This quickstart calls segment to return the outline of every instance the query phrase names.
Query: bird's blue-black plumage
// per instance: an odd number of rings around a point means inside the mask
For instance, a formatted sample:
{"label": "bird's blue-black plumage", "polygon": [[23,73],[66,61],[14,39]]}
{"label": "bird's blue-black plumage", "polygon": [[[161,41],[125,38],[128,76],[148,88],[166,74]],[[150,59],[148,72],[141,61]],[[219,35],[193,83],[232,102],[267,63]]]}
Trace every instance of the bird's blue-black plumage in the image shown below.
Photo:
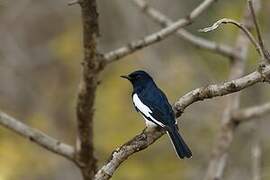
{"label": "bird's blue-black plumage", "polygon": [[[177,126],[174,114],[171,105],[170,105],[166,96],[157,86],[150,75],[143,71],[136,71],[126,76],[121,76],[128,79],[132,83],[133,87],[133,94],[132,92],[133,102],[136,110],[140,112],[144,117],[144,118],[165,129],[171,139],[172,142],[179,157],[182,158],[186,157],[188,158],[192,156],[192,154],[190,150],[180,135]],[[134,94],[138,97],[136,102],[134,102]]]}

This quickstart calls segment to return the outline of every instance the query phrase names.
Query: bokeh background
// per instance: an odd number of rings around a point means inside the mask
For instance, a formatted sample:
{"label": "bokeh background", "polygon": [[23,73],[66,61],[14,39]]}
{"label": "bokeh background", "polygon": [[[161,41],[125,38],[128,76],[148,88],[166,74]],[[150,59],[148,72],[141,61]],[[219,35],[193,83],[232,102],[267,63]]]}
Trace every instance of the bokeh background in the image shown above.
{"label": "bokeh background", "polygon": [[[75,115],[76,97],[80,75],[80,63],[82,59],[82,40],[80,10],[78,6],[67,6],[67,0],[0,0],[0,109],[14,116],[24,122],[74,146],[76,131],[76,119]],[[143,69],[149,71],[168,96],[171,103],[185,93],[195,88],[212,83],[222,82],[226,80],[228,72],[228,59],[196,48],[173,35],[168,39],[129,56],[107,67],[101,77],[101,83],[97,90],[95,122],[95,146],[100,166],[108,158],[112,151],[141,131],[144,127],[144,123],[133,107],[130,96],[132,90],[130,84],[119,77],[137,69]],[[168,138],[164,136],[153,145],[145,150],[133,156],[121,166],[113,178],[117,180],[175,179],[202,179],[205,173],[212,148],[219,128],[221,116],[224,109],[225,98],[221,97],[194,104],[187,109],[180,120],[180,128],[183,135],[193,152],[193,158],[188,160],[178,160]],[[81,179],[79,170],[70,162],[39,147],[4,128],[0,127],[0,180],[66,180]],[[129,0],[98,0],[101,36],[99,40],[99,48],[103,53],[158,30],[160,27],[147,17]],[[254,138],[259,136],[262,140],[263,150],[263,179],[270,179],[270,170],[269,115],[260,121],[255,131],[252,122],[241,125],[230,150],[230,156],[225,174],[225,179],[249,179],[251,172],[251,156],[250,150]],[[215,41],[233,45],[238,32],[234,27],[228,26],[214,32],[206,34],[198,33],[198,29],[205,27],[217,20],[224,17],[240,20],[246,4],[246,0],[226,0],[217,2],[191,25],[187,29],[196,34]],[[148,3],[175,20],[186,15],[203,0],[172,0],[168,1],[160,0],[152,0]],[[246,107],[265,102],[270,100],[269,87],[265,85],[258,85],[243,91],[241,107]],[[269,18],[270,0],[262,0],[262,7],[259,17],[266,43],[270,48],[270,23]],[[254,48],[250,48],[247,73],[255,69],[258,57]]]}

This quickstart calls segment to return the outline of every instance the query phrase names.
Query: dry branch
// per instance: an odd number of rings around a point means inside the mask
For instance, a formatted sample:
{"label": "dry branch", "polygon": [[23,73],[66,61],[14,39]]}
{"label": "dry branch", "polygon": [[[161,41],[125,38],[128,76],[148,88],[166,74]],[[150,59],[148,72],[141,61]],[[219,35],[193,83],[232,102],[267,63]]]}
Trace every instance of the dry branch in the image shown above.
{"label": "dry branch", "polygon": [[[209,162],[207,171],[204,180],[218,180],[222,178],[224,170],[226,166],[228,156],[227,152],[232,142],[234,135],[235,128],[237,127],[237,123],[234,122],[232,118],[232,113],[238,110],[240,105],[240,93],[237,93],[229,97],[228,97],[226,106],[222,117],[221,128],[218,134],[216,143],[213,149],[211,158]],[[248,50],[248,41],[247,37],[245,33],[242,32],[238,35],[235,46],[235,49],[239,54],[241,58],[239,59],[234,59],[231,63],[230,71],[228,79],[234,79],[242,76],[244,73]],[[253,25],[251,19],[251,14],[246,7],[246,11],[242,21],[242,24],[248,29],[246,29],[248,33]]]}
{"label": "dry branch", "polygon": [[244,77],[229,81],[222,84],[216,85],[218,84],[209,85],[205,87],[198,88],[188,93],[183,96],[175,103],[174,108],[177,115],[178,116],[180,116],[184,111],[184,109],[195,102],[204,100],[219,96],[222,96],[233,93],[233,92],[237,92],[248,87],[253,85],[259,82],[264,82],[269,81],[270,66],[268,65],[269,66],[264,66],[263,71],[256,71],[245,76]]}
{"label": "dry branch", "polygon": [[96,159],[94,155],[93,130],[94,103],[95,102],[96,90],[98,83],[98,76],[103,67],[102,64],[102,60],[99,55],[97,51],[97,44],[96,39],[99,35],[98,16],[96,0],[81,0],[80,3],[82,15],[83,35],[84,59],[82,63],[82,77],[79,88],[77,104],[77,108],[76,109],[77,113],[78,139],[77,137],[76,150],[77,151],[76,158],[77,162],[80,166],[83,176],[84,180],[88,180],[93,179],[96,169]]}
{"label": "dry branch", "polygon": [[[267,51],[264,44],[262,37],[262,35],[259,24],[257,20],[256,14],[254,8],[254,6],[252,0],[248,0],[248,4],[251,12],[252,18],[253,21],[255,26],[256,32],[258,39],[259,43],[258,43],[261,49],[262,53],[262,60],[264,61],[268,60],[269,61],[270,59],[267,53]],[[258,4],[257,2],[258,6],[260,6],[259,2]]]}
{"label": "dry branch", "polygon": [[[241,90],[260,82],[265,82],[269,80],[270,74],[270,65],[259,68],[259,71],[256,71],[245,76],[237,79],[226,82],[222,84],[217,84],[209,85],[205,87],[198,88],[188,93],[183,96],[175,103],[174,108],[176,115],[176,117],[180,117],[184,110],[186,108],[190,105],[198,101],[201,101],[205,99],[209,99],[214,97],[227,95]],[[157,130],[152,132],[144,132],[138,135],[114,151],[111,156],[105,164],[100,169],[95,176],[95,180],[106,180],[111,178],[113,174],[116,170],[127,158],[135,153],[140,151],[146,148],[153,143],[164,134]]]}
{"label": "dry branch", "polygon": [[9,129],[26,138],[50,151],[60,155],[73,161],[74,161],[74,157],[75,153],[74,148],[70,146],[61,142],[60,141],[55,139],[36,129],[30,127],[18,120],[2,112],[0,112],[0,124]]}
{"label": "dry branch", "polygon": [[[232,48],[226,45],[219,43],[214,42],[194,35],[183,29],[178,29],[176,33],[177,36],[182,39],[190,43],[196,47],[211,51],[212,52],[231,58],[238,55],[233,51],[233,49]],[[150,17],[156,22],[162,26],[162,27],[166,27],[170,26],[173,22],[171,19],[166,16],[156,9],[155,9],[148,4],[145,0],[133,0],[134,4],[141,9],[141,11]]]}
{"label": "dry branch", "polygon": [[196,18],[203,12],[213,3],[217,0],[204,0],[201,4],[192,11],[187,17],[180,19],[169,26],[164,28],[159,31],[145,37],[139,40],[134,41],[118,49],[112,51],[104,55],[104,59],[106,59],[108,63],[118,60],[130,54],[143,48],[158,42],[164,39],[175,32],[179,29],[188,25],[192,23],[195,18]]}
{"label": "dry branch", "polygon": [[232,119],[237,123],[243,122],[258,118],[263,116],[269,113],[270,113],[270,103],[265,103],[265,104],[252,107],[241,110],[233,113],[232,115]]}
{"label": "dry branch", "polygon": [[222,24],[232,24],[236,26],[243,31],[255,48],[262,58],[265,58],[263,49],[251,33],[244,25],[234,20],[226,18],[223,18],[214,23],[212,26],[204,28],[199,30],[201,32],[209,32],[217,29]]}
{"label": "dry branch", "polygon": [[103,180],[110,179],[116,170],[121,164],[123,162],[130,156],[133,154],[146,148],[153,143],[160,137],[164,134],[164,132],[159,130],[151,131],[147,131],[147,129],[146,128],[143,132],[136,136],[126,143],[119,148],[112,152],[112,154],[108,161],[98,172],[95,177],[95,180]]}

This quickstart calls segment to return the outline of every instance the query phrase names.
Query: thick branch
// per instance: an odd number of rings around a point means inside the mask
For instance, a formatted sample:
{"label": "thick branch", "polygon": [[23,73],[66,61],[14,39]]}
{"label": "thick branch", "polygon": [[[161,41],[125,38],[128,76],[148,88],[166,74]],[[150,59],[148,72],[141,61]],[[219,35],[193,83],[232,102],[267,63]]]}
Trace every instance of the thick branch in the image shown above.
{"label": "thick branch", "polygon": [[166,27],[159,31],[147,36],[142,39],[135,41],[132,42],[118,49],[112,51],[104,55],[104,57],[107,61],[109,63],[120,59],[130,54],[143,48],[158,42],[164,39],[175,32],[179,29],[188,25],[192,23],[195,18],[196,18],[214,2],[217,0],[205,0],[196,8],[185,18],[183,18],[171,24],[170,26]]}
{"label": "thick branch", "polygon": [[[183,29],[178,29],[176,35],[180,38],[186,41],[199,48],[201,48],[230,58],[236,56],[238,55],[233,51],[233,49],[232,48],[226,45],[217,43],[194,35]],[[165,27],[170,26],[173,22],[172,20],[167,17],[159,11],[149,6],[145,0],[133,0],[134,3],[146,14],[163,27]]]}
{"label": "thick branch", "polygon": [[255,84],[259,82],[261,82],[270,81],[268,80],[270,73],[270,66],[268,65],[269,66],[265,66],[261,72],[257,71],[256,71],[245,76],[244,77],[229,81],[222,84],[216,85],[218,84],[209,85],[205,87],[198,88],[186,94],[179,99],[175,104],[174,108],[176,112],[177,116],[180,116],[183,112],[185,108],[195,102],[204,100],[219,96],[223,96],[229,94],[239,91]]}
{"label": "thick branch", "polygon": [[75,153],[73,147],[72,147],[57,140],[36,129],[28,127],[26,124],[24,124],[20,121],[2,112],[0,112],[0,124],[9,129],[26,138],[50,151],[60,155],[73,161],[74,161],[74,157]]}
{"label": "thick branch", "polygon": [[77,151],[77,160],[78,164],[80,164],[84,179],[85,180],[89,180],[93,178],[96,170],[96,159],[94,155],[93,138],[93,124],[94,108],[95,94],[98,82],[98,75],[102,68],[102,62],[99,54],[98,56],[96,39],[99,34],[98,20],[98,16],[96,0],[81,0],[80,3],[82,12],[83,34],[84,59],[82,63],[83,67],[82,72],[82,78],[80,83],[77,104],[77,118],[78,126]]}
{"label": "thick branch", "polygon": [[[245,76],[244,77],[229,81],[222,84],[217,84],[209,85],[205,87],[198,88],[186,94],[179,99],[175,104],[174,108],[176,113],[176,117],[180,117],[186,107],[198,101],[201,101],[205,99],[209,99],[214,97],[227,95],[241,90],[260,82],[265,82],[270,76],[270,65],[260,68],[260,71],[256,71]],[[119,148],[114,151],[108,161],[98,172],[95,177],[96,180],[105,180],[110,179],[115,171],[127,158],[133,154],[146,148],[153,143],[160,137],[163,135],[163,132],[157,131],[151,132],[144,132],[129,141]]]}
{"label": "thick branch", "polygon": [[123,162],[130,156],[133,154],[146,148],[153,143],[164,134],[164,132],[160,130],[149,131],[148,132],[146,128],[142,133],[136,136],[126,143],[119,148],[112,152],[112,154],[108,161],[98,172],[95,177],[95,180],[103,180],[110,179],[116,170],[121,164]]}

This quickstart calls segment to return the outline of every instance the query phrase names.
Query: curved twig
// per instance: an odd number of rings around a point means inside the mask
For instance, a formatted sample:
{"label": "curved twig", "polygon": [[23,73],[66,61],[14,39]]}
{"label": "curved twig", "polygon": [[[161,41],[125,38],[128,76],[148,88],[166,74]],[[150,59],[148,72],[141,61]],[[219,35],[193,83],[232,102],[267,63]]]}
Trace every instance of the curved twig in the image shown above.
{"label": "curved twig", "polygon": [[234,20],[226,18],[223,18],[214,23],[212,26],[204,28],[199,30],[199,32],[209,32],[214,30],[218,28],[222,24],[232,24],[236,26],[242,30],[245,34],[256,49],[259,54],[262,58],[264,57],[264,53],[261,47],[257,41],[248,29],[242,24]]}

